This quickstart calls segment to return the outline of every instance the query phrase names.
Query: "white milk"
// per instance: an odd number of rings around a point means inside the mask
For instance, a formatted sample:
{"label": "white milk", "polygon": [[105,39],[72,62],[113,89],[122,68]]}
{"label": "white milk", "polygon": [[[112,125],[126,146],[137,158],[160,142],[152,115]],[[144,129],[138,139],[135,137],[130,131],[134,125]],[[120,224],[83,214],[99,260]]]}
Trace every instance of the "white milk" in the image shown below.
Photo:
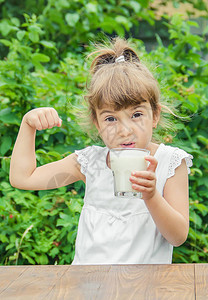
{"label": "white milk", "polygon": [[126,149],[110,149],[110,161],[111,169],[114,175],[114,187],[116,196],[141,196],[141,193],[137,193],[136,191],[132,189],[132,184],[129,179],[132,171],[139,171],[146,170],[148,162],[143,158],[149,154],[149,151],[147,150],[132,148]]}

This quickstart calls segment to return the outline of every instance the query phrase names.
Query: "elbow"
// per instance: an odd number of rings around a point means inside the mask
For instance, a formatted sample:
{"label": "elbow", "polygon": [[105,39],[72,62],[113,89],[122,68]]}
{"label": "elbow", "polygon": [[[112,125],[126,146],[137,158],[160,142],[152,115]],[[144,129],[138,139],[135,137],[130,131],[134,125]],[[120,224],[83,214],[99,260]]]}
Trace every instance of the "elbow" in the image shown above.
{"label": "elbow", "polygon": [[21,189],[16,181],[10,177],[9,179],[10,185],[14,188],[16,188]]}
{"label": "elbow", "polygon": [[182,245],[187,239],[189,231],[189,219],[183,218],[183,221],[177,229],[176,233],[175,231],[175,236],[171,243],[174,247],[178,247]]}
{"label": "elbow", "polygon": [[18,188],[17,184],[16,180],[17,181],[14,175],[13,174],[13,173],[11,169],[11,165],[10,165],[9,180],[11,186],[15,188]]}
{"label": "elbow", "polygon": [[9,178],[10,185],[14,188],[20,189],[27,190],[26,185],[24,185],[22,181],[18,181],[18,180],[14,178],[10,175]]}
{"label": "elbow", "polygon": [[186,239],[182,239],[174,242],[171,244],[175,247],[178,247],[182,245],[186,240],[188,238],[184,238]]}
{"label": "elbow", "polygon": [[11,174],[10,172],[9,179],[10,185],[15,188],[16,188],[16,185],[14,180],[11,175]]}
{"label": "elbow", "polygon": [[179,234],[176,240],[175,238],[174,242],[173,240],[171,244],[175,247],[178,247],[182,245],[187,240],[188,234],[188,230],[186,230],[183,234],[181,231],[180,236]]}

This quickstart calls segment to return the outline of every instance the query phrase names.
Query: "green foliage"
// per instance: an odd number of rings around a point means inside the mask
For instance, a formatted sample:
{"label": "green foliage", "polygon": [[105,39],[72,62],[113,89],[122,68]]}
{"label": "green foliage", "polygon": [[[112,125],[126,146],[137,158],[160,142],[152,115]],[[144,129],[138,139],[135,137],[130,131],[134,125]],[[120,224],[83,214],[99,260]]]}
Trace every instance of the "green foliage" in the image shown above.
{"label": "green foliage", "polygon": [[1,216],[0,215],[1,225],[0,242],[1,262],[3,264],[68,264],[72,261],[74,254],[74,244],[77,232],[77,225],[82,206],[82,200],[75,191],[67,192],[66,187],[56,190],[43,192],[39,192],[37,196],[34,193],[15,190],[4,180],[1,184],[1,190],[3,194],[0,200]]}
{"label": "green foliage", "polygon": [[[182,148],[192,154],[194,158],[193,165],[190,176],[190,232],[186,243],[180,247],[174,249],[173,262],[194,262],[198,263],[203,262],[207,262],[208,256],[208,199],[207,194],[208,182],[207,178],[208,172],[208,157],[207,153],[208,145],[207,125],[208,113],[208,90],[207,86],[208,80],[208,61],[203,58],[208,52],[208,45],[205,34],[198,36],[192,34],[190,30],[191,26],[197,26],[196,22],[186,22],[178,15],[174,15],[167,25],[169,29],[171,43],[168,47],[164,47],[158,36],[159,47],[148,55],[161,66],[157,70],[158,78],[162,88],[162,96],[173,100],[182,115],[185,114],[191,116],[189,120],[183,122],[177,119],[177,126],[180,130],[175,138],[171,135],[165,136],[165,141]],[[166,77],[165,85],[163,82]]]}
{"label": "green foliage", "polygon": [[[9,185],[9,167],[11,153],[23,115],[32,108],[43,106],[52,106],[57,110],[63,121],[62,127],[38,132],[36,142],[38,165],[61,159],[76,149],[82,148],[92,143],[91,139],[84,134],[79,127],[74,112],[80,104],[88,74],[88,66],[84,58],[88,50],[85,45],[107,34],[116,34],[123,35],[139,24],[138,20],[142,19],[154,24],[154,15],[150,7],[150,1],[87,1],[83,0],[77,1],[60,0],[40,1],[1,1],[0,46],[1,59],[0,64],[0,167],[0,249],[1,257],[0,264],[58,264],[71,263],[74,253],[74,244],[84,191],[84,187],[80,182],[56,190],[35,192],[16,190]],[[148,54],[140,40],[134,41],[143,52],[142,60],[153,62],[151,67],[161,86],[162,97],[166,102],[175,104],[180,114],[190,116],[185,122],[182,117],[175,120],[175,127],[179,129],[177,135],[173,132],[163,132],[163,141],[182,148],[194,156],[194,162],[190,176],[190,231],[186,244],[174,249],[173,262],[207,262],[208,240],[208,209],[207,188],[208,158],[207,154],[208,144],[207,127],[208,105],[208,66],[205,57],[208,53],[208,44],[206,39],[207,29],[199,36],[193,34],[191,28],[198,26],[196,22],[186,22],[178,15],[174,15],[172,19],[166,21],[170,42],[168,46],[164,46],[161,38],[157,36],[158,45]]]}
{"label": "green foliage", "polygon": [[[17,34],[22,31],[18,29],[16,38],[1,39],[1,43],[8,47],[8,54],[6,59],[0,61],[1,70],[0,75],[0,135],[1,143],[0,147],[1,165],[0,176],[1,180],[0,191],[0,213],[1,233],[0,238],[1,264],[39,264],[68,263],[72,261],[79,214],[81,209],[83,192],[83,185],[79,183],[74,184],[69,191],[65,188],[51,192],[27,192],[14,189],[9,185],[9,170],[10,156],[23,115],[29,110],[35,107],[46,106],[52,106],[57,109],[63,121],[63,126],[59,129],[55,128],[37,133],[37,158],[38,164],[44,164],[62,158],[76,149],[85,147],[89,140],[81,131],[75,122],[72,105],[76,106],[80,100],[82,91],[85,85],[86,77],[86,68],[83,57],[70,53],[57,65],[47,65],[56,49],[53,42],[45,41],[35,38],[35,35],[31,35],[31,26],[39,31],[41,25],[36,23],[36,18],[25,16],[27,21],[23,23],[26,32],[21,37]],[[50,50],[47,55],[43,53],[45,47]],[[71,223],[71,226],[65,225]]]}
{"label": "green foliage", "polygon": [[[34,14],[38,15],[38,21],[42,28],[38,28],[35,26],[30,29],[30,37],[34,43],[37,42],[44,28],[45,41],[56,41],[61,56],[64,53],[69,49],[73,50],[73,52],[82,51],[85,44],[89,44],[89,40],[95,40],[98,34],[102,36],[102,31],[106,34],[116,34],[122,36],[131,29],[134,25],[138,26],[138,20],[141,18],[152,24],[154,23],[154,13],[148,8],[150,0],[134,1],[129,1],[125,0],[119,1],[115,0],[107,1],[102,0],[98,1],[88,1],[84,0],[76,1],[63,0],[33,1],[34,5],[31,5],[31,0],[24,1],[24,6],[16,3],[5,3],[5,8],[2,12],[2,16],[3,18],[0,24],[0,30],[4,36],[12,35],[16,30],[20,20],[24,12],[31,16]],[[8,18],[11,12],[13,17],[9,21]],[[16,12],[14,9],[15,5],[17,8]],[[21,37],[24,33],[19,34]]]}

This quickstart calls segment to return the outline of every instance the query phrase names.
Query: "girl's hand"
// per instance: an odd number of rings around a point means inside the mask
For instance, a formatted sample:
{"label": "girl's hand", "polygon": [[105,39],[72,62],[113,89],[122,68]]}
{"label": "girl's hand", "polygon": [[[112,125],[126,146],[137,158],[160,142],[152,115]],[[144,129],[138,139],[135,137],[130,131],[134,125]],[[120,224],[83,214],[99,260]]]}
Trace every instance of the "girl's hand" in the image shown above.
{"label": "girl's hand", "polygon": [[131,175],[130,180],[132,183],[132,188],[137,191],[142,193],[143,197],[144,200],[148,200],[152,198],[155,195],[156,191],[156,177],[155,172],[157,165],[157,160],[152,156],[147,156],[149,157],[145,157],[145,160],[150,162],[150,163],[146,171],[136,171],[132,172],[132,177]]}
{"label": "girl's hand", "polygon": [[54,108],[48,107],[44,107],[42,108],[37,108],[32,110],[25,114],[23,121],[29,125],[31,127],[37,130],[41,130],[45,129],[52,128],[55,126],[61,127],[62,121],[59,117],[57,112]]}

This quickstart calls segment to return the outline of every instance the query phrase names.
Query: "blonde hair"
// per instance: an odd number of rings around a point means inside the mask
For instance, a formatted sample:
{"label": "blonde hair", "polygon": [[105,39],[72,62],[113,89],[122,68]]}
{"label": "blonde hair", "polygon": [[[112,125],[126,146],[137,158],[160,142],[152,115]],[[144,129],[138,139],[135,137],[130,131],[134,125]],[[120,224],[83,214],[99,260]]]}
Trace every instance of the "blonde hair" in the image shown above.
{"label": "blonde hair", "polygon": [[[97,121],[96,110],[101,109],[105,106],[109,106],[116,110],[119,110],[134,106],[143,102],[149,102],[151,106],[154,117],[158,115],[162,106],[160,103],[160,90],[157,81],[145,65],[141,63],[140,59],[133,47],[125,40],[118,37],[107,43],[95,45],[95,50],[88,56],[96,55],[91,64],[90,70],[91,72],[91,79],[87,87],[87,92],[84,98],[88,109],[84,115],[85,122],[81,123],[91,137],[96,137],[95,130],[93,134],[94,123]],[[120,62],[115,62],[118,57],[124,56],[124,61]]]}

